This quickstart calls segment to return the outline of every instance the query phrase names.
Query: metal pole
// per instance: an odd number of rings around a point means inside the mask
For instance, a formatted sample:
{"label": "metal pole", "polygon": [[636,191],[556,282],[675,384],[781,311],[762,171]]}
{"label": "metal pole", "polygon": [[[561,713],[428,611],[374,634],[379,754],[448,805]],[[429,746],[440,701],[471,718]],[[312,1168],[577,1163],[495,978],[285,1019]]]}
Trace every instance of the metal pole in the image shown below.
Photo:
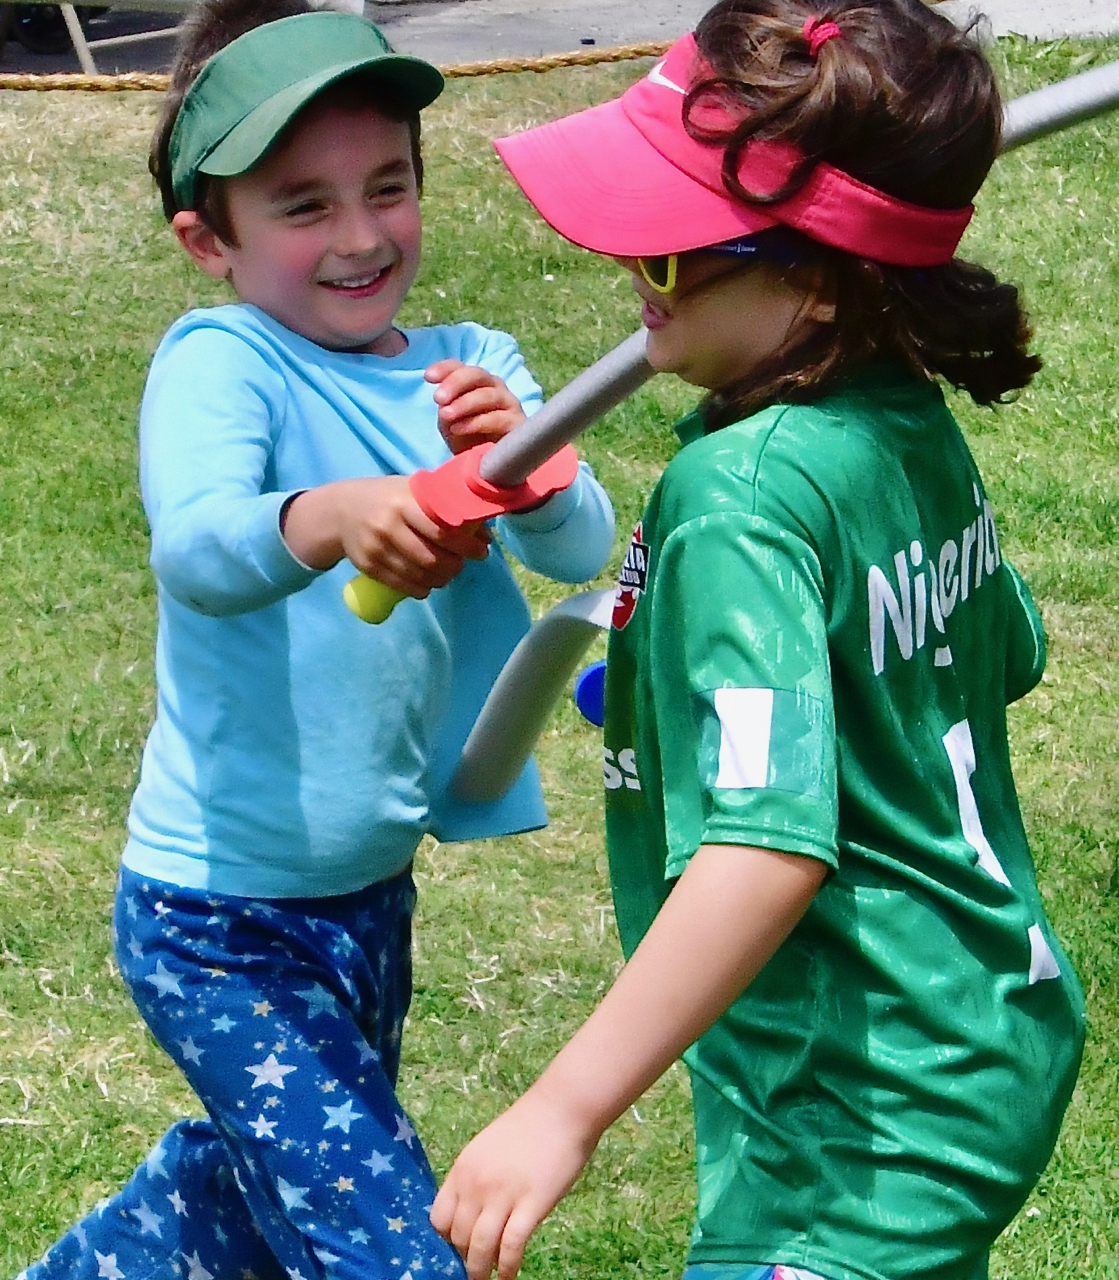
{"label": "metal pole", "polygon": [[97,69],[91,54],[77,14],[72,3],[63,3],[59,7],[69,34],[83,73],[87,75],[97,75]]}
{"label": "metal pole", "polygon": [[1008,104],[1004,112],[1002,152],[1008,151],[1035,140],[1110,111],[1119,106],[1119,62],[1114,62],[1022,96]]}
{"label": "metal pole", "polygon": [[640,387],[654,372],[645,358],[646,331],[642,328],[614,348],[558,391],[542,408],[521,426],[497,442],[478,465],[481,478],[494,485],[511,488],[523,482],[529,474],[567,443]]}

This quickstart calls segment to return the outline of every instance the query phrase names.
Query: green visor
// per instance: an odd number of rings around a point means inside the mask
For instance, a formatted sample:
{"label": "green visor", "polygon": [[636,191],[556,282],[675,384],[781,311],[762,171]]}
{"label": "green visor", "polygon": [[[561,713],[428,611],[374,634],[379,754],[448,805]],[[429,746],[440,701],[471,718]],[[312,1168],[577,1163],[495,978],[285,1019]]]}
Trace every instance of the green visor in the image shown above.
{"label": "green visor", "polygon": [[359,15],[318,10],[267,23],[244,34],[210,58],[184,97],[170,137],[168,152],[175,201],[182,210],[194,208],[197,174],[232,177],[254,168],[296,114],[327,87],[356,72],[369,72],[392,88],[405,105],[417,111],[430,104],[442,91],[444,80],[437,68],[421,59],[393,53],[379,29]]}

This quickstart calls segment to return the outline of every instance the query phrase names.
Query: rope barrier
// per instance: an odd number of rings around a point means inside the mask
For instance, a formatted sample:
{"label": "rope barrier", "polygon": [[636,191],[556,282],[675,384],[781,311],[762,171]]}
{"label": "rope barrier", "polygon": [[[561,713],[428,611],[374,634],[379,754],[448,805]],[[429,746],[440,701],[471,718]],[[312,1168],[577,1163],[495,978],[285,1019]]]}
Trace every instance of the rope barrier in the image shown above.
{"label": "rope barrier", "polygon": [[[575,66],[589,66],[659,56],[666,52],[672,42],[649,42],[599,50],[588,49],[531,58],[505,58],[462,64],[445,65],[439,68],[448,79],[522,72],[541,73],[556,69]],[[153,91],[163,92],[169,87],[169,75],[161,73],[127,73],[115,75],[92,75],[79,73],[28,74],[24,73],[0,73],[0,90],[41,91],[74,90],[90,92]]]}

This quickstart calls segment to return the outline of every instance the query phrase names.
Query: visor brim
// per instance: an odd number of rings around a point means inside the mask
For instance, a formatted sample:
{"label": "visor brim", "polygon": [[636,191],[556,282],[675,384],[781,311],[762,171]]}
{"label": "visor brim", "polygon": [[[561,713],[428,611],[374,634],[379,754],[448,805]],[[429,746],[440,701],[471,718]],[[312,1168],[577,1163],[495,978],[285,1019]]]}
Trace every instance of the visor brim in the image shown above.
{"label": "visor brim", "polygon": [[703,185],[660,154],[631,122],[617,99],[531,130],[497,139],[494,145],[518,185],[539,213],[559,234],[579,246],[606,255],[624,257],[679,253],[749,234],[777,225],[776,218]]}

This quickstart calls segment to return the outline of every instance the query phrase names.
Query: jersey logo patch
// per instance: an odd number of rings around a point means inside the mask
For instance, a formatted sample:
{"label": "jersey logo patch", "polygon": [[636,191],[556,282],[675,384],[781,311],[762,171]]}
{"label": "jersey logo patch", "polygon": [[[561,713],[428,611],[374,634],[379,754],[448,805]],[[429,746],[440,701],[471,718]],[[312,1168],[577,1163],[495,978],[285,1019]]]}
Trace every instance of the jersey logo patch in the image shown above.
{"label": "jersey logo patch", "polygon": [[638,522],[621,567],[612,616],[612,628],[622,630],[631,619],[640,596],[646,590],[648,571],[648,546],[644,543],[642,522]]}

